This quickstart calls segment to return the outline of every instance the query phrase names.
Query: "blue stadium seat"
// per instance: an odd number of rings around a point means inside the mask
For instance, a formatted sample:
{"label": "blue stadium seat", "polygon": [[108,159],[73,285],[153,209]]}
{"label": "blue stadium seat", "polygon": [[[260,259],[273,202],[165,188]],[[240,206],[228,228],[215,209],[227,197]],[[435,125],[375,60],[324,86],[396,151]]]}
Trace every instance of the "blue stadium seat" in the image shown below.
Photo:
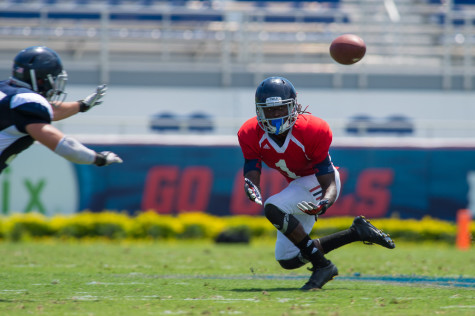
{"label": "blue stadium seat", "polygon": [[75,3],[76,5],[81,6],[85,6],[90,4],[92,2],[89,0],[76,0]]}
{"label": "blue stadium seat", "polygon": [[9,0],[9,2],[8,0],[9,4],[14,5],[23,5],[27,3],[27,0]]}
{"label": "blue stadium seat", "polygon": [[22,10],[20,11],[21,10],[17,11],[0,11],[0,18],[20,18],[24,19],[33,18],[40,18],[40,12],[26,12]]}
{"label": "blue stadium seat", "polygon": [[[432,18],[435,22],[442,25],[446,23],[446,20],[447,18],[445,13],[438,13],[434,15],[433,14]],[[457,26],[463,26],[466,24],[467,20],[464,18],[458,18],[458,17],[452,19],[452,25]],[[475,25],[475,18],[472,18],[467,21],[471,21],[470,24]]]}
{"label": "blue stadium seat", "polygon": [[52,6],[57,4],[59,0],[43,0],[43,4],[48,6]]}
{"label": "blue stadium seat", "polygon": [[346,15],[340,17],[336,16],[319,17],[317,16],[306,16],[304,17],[302,22],[309,23],[333,23],[337,22],[342,23],[349,23],[350,21],[349,17]]}
{"label": "blue stadium seat", "polygon": [[[273,4],[278,3],[286,3],[294,7],[295,8],[300,8],[304,6],[305,4],[310,3],[314,3],[318,1],[312,0],[235,0],[233,1],[240,2],[247,2],[252,3],[257,7],[266,7]],[[326,4],[331,7],[338,7],[340,3],[341,0],[321,0],[317,2],[320,4]]]}
{"label": "blue stadium seat", "polygon": [[[223,21],[224,18],[222,14],[201,14],[198,13],[194,14],[170,14],[170,20],[174,22],[212,22]],[[111,20],[136,21],[160,21],[164,19],[164,15],[160,13],[154,14],[147,14],[132,12],[128,12],[124,13],[111,13],[110,16]]]}
{"label": "blue stadium seat", "polygon": [[152,117],[150,121],[150,126],[151,130],[160,132],[169,131],[179,131],[180,129],[180,120],[175,114],[166,112],[165,113],[161,113],[153,116]]}
{"label": "blue stadium seat", "polygon": [[47,16],[49,20],[50,19],[62,19],[83,20],[98,20],[102,17],[100,12],[77,12],[71,11],[67,10],[69,11],[65,11],[61,12],[62,11],[55,12],[48,12]]}
{"label": "blue stadium seat", "polygon": [[221,14],[172,14],[171,16],[171,20],[175,22],[219,22],[224,20],[224,16]]}
{"label": "blue stadium seat", "polygon": [[[333,23],[337,22],[348,23],[350,19],[345,15],[341,15],[330,13],[322,15],[304,14],[298,18],[292,14],[279,14],[266,12],[264,17],[252,16],[250,22],[288,23],[302,22],[305,23]],[[170,20],[177,23],[187,22],[191,23],[220,22],[225,21],[225,13],[221,11],[209,9],[210,10],[197,10],[179,13],[173,11],[169,16]],[[58,7],[58,11],[47,12],[47,18],[52,19],[87,20],[98,20],[102,17],[100,10],[82,11],[66,9],[62,10]],[[143,13],[132,10],[122,11],[109,13],[111,20],[128,21],[160,21],[164,19],[164,14],[160,12],[153,14]],[[27,11],[20,9],[17,11],[0,11],[0,18],[6,18],[35,19],[40,18],[40,12],[36,11]],[[88,6],[89,4],[100,3],[89,0],[75,0],[71,1],[79,8]],[[138,0],[136,5],[152,5],[159,2],[167,2],[167,0]],[[125,3],[124,0],[105,0],[100,2],[113,6]],[[52,7],[61,2],[58,0],[44,0],[43,4]],[[184,5],[188,1],[183,0],[169,0],[168,3]],[[304,3],[309,2],[301,0],[300,2]],[[25,0],[17,0],[19,3]],[[210,1],[203,1],[204,4]],[[261,1],[264,3],[271,1]],[[338,1],[336,0],[327,0],[330,1]]]}
{"label": "blue stadium seat", "polygon": [[[468,19],[465,18],[464,14],[468,8],[473,9],[475,4],[475,0],[453,0],[452,5],[452,10],[457,13],[456,17],[452,18],[451,24],[455,26],[463,26],[467,24],[467,20],[471,25],[475,25],[475,18],[471,17]],[[447,17],[445,12],[439,12],[431,15],[431,21],[435,23],[443,25],[446,23]],[[433,4],[445,5],[445,1],[441,0],[427,0]]]}
{"label": "blue stadium seat", "polygon": [[[235,0],[233,1],[240,2],[253,2],[261,4],[266,3],[307,3],[318,2],[314,0]],[[319,3],[338,3],[341,1],[339,0],[320,0]]]}
{"label": "blue stadium seat", "polygon": [[194,132],[212,132],[214,129],[214,124],[211,116],[205,113],[199,112],[193,113],[188,116],[180,116],[170,112],[164,112],[152,116],[150,120],[149,126],[151,130],[159,132],[168,132],[170,131],[175,132],[183,131],[181,127],[187,127],[187,131]]}
{"label": "blue stadium seat", "polygon": [[401,115],[395,115],[389,116],[383,119],[376,119],[368,115],[358,115],[350,118],[350,122],[346,125],[345,131],[350,134],[360,135],[383,134],[389,134],[402,136],[403,135],[411,135],[414,131],[414,127],[412,121],[408,117]]}
{"label": "blue stadium seat", "polygon": [[453,4],[456,5],[475,5],[475,0],[453,0]]}
{"label": "blue stadium seat", "polygon": [[214,125],[211,116],[208,115],[204,113],[194,113],[190,115],[188,123],[188,130],[194,132],[212,132],[214,129]]}
{"label": "blue stadium seat", "polygon": [[156,1],[152,0],[144,0],[140,1],[140,4],[144,6],[150,6],[154,5]]}
{"label": "blue stadium seat", "polygon": [[124,21],[159,21],[163,20],[163,15],[158,13],[156,14],[144,14],[132,12],[128,12],[126,13],[111,13],[110,15],[110,19],[112,20],[119,21],[123,20]]}
{"label": "blue stadium seat", "polygon": [[[341,23],[348,23],[351,21],[347,15],[339,16],[333,14],[327,15],[311,15],[300,17],[293,15],[272,14],[268,13],[270,14],[265,15],[263,21],[270,23],[294,23],[298,22],[309,23],[326,23],[326,24],[338,22]],[[251,21],[256,22],[260,21],[260,17],[256,16],[251,17]]]}

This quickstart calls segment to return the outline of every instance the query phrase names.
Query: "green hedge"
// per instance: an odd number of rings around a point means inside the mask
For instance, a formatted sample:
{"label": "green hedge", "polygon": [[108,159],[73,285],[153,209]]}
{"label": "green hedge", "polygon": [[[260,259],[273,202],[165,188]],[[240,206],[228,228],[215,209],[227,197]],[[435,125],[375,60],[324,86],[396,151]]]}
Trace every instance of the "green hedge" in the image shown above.
{"label": "green hedge", "polygon": [[[96,213],[86,211],[68,216],[64,215],[59,215],[48,217],[35,213],[22,214],[0,217],[0,239],[18,241],[44,237],[55,238],[72,238],[76,239],[100,237],[114,240],[127,239],[149,239],[156,240],[179,239],[215,239],[220,233],[237,231],[247,233],[251,239],[256,238],[275,237],[276,229],[263,217],[241,216],[217,217],[202,213],[185,213],[175,216],[162,215],[152,212],[143,212],[134,217],[121,213],[107,211]],[[456,238],[457,228],[455,223],[427,217],[421,220],[404,220],[395,218],[371,220],[373,224],[391,235],[394,240],[423,241],[442,241],[454,244]],[[351,225],[353,218],[349,217],[327,218],[319,218],[312,232],[312,237],[321,237],[347,228]],[[475,235],[475,224],[473,220],[470,226],[471,234]]]}

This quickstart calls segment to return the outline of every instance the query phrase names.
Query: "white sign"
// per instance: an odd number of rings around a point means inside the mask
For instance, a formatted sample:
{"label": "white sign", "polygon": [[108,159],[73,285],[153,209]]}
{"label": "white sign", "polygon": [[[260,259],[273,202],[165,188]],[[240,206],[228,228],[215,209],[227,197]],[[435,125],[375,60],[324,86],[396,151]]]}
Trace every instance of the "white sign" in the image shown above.
{"label": "white sign", "polygon": [[72,163],[59,156],[40,144],[36,143],[29,148],[18,155],[0,175],[0,214],[6,215],[14,213],[19,213],[38,212],[48,216],[56,214],[69,214],[77,212],[78,208],[78,186],[75,172]]}

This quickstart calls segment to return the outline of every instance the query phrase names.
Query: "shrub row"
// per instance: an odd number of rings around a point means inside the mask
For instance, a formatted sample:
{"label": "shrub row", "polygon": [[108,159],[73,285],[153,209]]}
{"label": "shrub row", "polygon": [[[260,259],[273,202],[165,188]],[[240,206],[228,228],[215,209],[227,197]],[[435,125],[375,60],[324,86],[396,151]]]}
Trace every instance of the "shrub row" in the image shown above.
{"label": "shrub row", "polygon": [[[135,216],[114,212],[105,211],[100,213],[84,212],[71,215],[57,215],[49,218],[37,213],[16,214],[0,217],[0,239],[18,241],[43,237],[66,238],[78,238],[101,237],[111,239],[155,239],[159,240],[174,239],[215,239],[221,234],[235,232],[244,233],[251,238],[275,237],[276,229],[269,223],[265,217],[240,216],[220,217],[213,216],[203,213],[183,213],[177,216],[161,215],[154,212],[143,212]],[[423,241],[442,241],[451,243],[455,241],[457,230],[456,223],[426,217],[421,220],[396,219],[398,218],[371,220],[373,224],[391,235],[394,240]],[[321,237],[347,228],[351,225],[353,218],[347,217],[336,217],[334,218],[319,218],[312,232],[312,237]],[[472,221],[470,228],[472,235],[475,234],[475,223]]]}

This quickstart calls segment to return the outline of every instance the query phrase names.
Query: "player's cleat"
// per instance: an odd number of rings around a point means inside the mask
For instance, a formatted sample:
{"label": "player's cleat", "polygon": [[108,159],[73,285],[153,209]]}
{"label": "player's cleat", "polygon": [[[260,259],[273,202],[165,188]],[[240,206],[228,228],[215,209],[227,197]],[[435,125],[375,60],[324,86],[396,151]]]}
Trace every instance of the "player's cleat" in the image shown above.
{"label": "player's cleat", "polygon": [[312,268],[313,272],[308,281],[305,285],[301,287],[301,290],[306,291],[316,289],[321,289],[327,282],[331,281],[334,277],[338,275],[338,270],[336,266],[330,261],[329,265],[323,268]]}
{"label": "player's cleat", "polygon": [[390,237],[390,236],[377,228],[373,225],[363,216],[357,216],[354,220],[352,226],[356,231],[363,242],[367,244],[377,244],[390,249],[394,249],[395,247],[394,241]]}

